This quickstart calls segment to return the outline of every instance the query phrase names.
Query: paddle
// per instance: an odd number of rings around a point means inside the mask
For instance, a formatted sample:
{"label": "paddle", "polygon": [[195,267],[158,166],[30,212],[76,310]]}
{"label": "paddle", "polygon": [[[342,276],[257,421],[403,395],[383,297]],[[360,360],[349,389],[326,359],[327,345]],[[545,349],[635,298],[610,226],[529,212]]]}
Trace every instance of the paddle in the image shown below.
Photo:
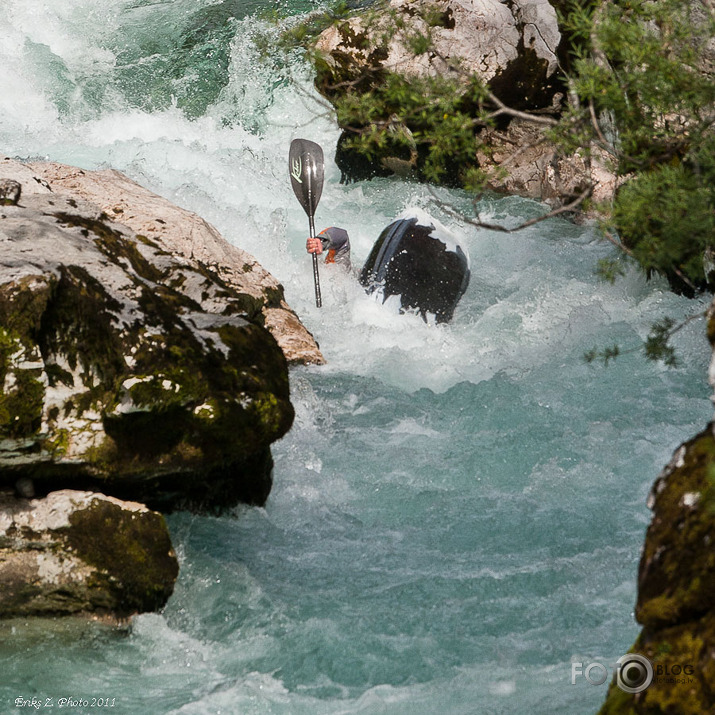
{"label": "paddle", "polygon": [[[295,194],[309,218],[310,237],[315,238],[314,216],[322,191],[324,179],[324,162],[323,151],[319,145],[311,141],[303,139],[294,139],[291,144],[289,154],[289,169],[292,187]],[[319,279],[318,262],[318,254],[312,253],[316,306],[321,308],[322,302]]]}

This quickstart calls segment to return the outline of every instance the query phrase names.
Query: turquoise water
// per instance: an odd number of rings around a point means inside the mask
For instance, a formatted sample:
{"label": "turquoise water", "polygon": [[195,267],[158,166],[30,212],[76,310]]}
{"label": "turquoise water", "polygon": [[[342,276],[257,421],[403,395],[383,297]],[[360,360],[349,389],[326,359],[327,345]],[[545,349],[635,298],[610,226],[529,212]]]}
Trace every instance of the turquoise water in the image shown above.
{"label": "turquoise water", "polygon": [[[571,661],[612,663],[630,647],[639,629],[632,617],[639,552],[650,516],[644,504],[651,484],[677,445],[703,427],[712,413],[706,376],[709,353],[701,320],[677,335],[681,366],[671,371],[628,352],[607,368],[584,364],[580,356],[594,345],[636,346],[662,315],[683,316],[698,306],[631,272],[611,287],[593,275],[594,263],[609,252],[592,230],[555,219],[515,235],[493,234],[450,219],[425,188],[389,179],[342,186],[331,156],[338,133],[297,55],[283,64],[258,52],[274,30],[259,14],[295,15],[310,10],[310,3],[175,1],[102,3],[97,0],[5,0],[0,42],[0,149],[8,155],[62,161],[90,168],[111,166],[210,220],[230,240],[252,251],[285,285],[288,300],[320,342],[328,365],[291,371],[291,390],[297,414],[294,428],[275,448],[275,487],[265,508],[240,508],[220,518],[175,514],[168,519],[182,567],[177,589],[163,613],[139,616],[124,630],[71,620],[0,624],[0,712],[15,712],[17,697],[85,713],[100,709],[71,705],[84,699],[117,713],[362,714],[595,713],[607,688],[571,680]],[[316,223],[343,225],[351,232],[356,267],[364,260],[381,228],[405,208],[420,207],[448,225],[470,251],[473,280],[450,325],[432,326],[363,295],[353,276],[322,270],[323,310],[314,308],[310,262],[303,250],[308,221],[292,194],[287,175],[287,146],[296,135],[319,141],[327,153],[327,180]],[[533,202],[506,198],[486,200],[480,208],[488,219],[516,223],[540,210]],[[468,199],[456,192],[442,192],[442,199],[467,207]]]}

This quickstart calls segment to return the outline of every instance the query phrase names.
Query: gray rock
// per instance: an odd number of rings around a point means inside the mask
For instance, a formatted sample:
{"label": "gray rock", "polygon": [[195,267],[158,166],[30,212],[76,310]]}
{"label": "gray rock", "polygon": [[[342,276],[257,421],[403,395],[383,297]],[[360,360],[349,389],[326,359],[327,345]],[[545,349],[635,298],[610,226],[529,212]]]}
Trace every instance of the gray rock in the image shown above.
{"label": "gray rock", "polygon": [[[407,76],[449,75],[455,63],[459,63],[464,73],[477,74],[484,82],[490,82],[526,53],[533,52],[536,60],[543,65],[543,78],[550,77],[556,71],[558,63],[556,52],[561,39],[555,10],[547,0],[516,0],[508,3],[492,0],[391,0],[390,7],[405,24],[405,29],[394,28],[389,17],[370,28],[362,17],[355,17],[346,22],[334,25],[323,32],[316,46],[333,66],[349,57],[358,68],[368,62]],[[431,33],[434,51],[415,56],[410,38],[416,32]],[[430,29],[419,15],[419,11],[431,11],[441,14],[443,21]],[[374,50],[384,42],[383,33],[390,23],[389,39],[378,60]]]}
{"label": "gray rock", "polygon": [[86,488],[168,509],[183,506],[222,509],[238,502],[264,503],[271,485],[270,443],[284,434],[292,423],[286,360],[271,334],[253,319],[256,300],[232,287],[207,265],[195,259],[172,255],[154,240],[113,222],[95,204],[48,191],[39,183],[37,192],[24,192],[22,206],[5,206],[0,215],[0,487],[11,489],[19,479],[31,477],[39,494],[60,488]]}
{"label": "gray rock", "polygon": [[116,170],[91,171],[52,162],[39,162],[28,164],[0,158],[0,176],[10,176],[23,184],[25,193],[54,193],[88,201],[95,205],[111,219],[150,239],[163,249],[175,255],[197,260],[206,265],[222,280],[243,296],[244,309],[250,309],[252,317],[264,323],[278,343],[290,364],[324,364],[324,359],[314,339],[285,301],[281,284],[248,253],[228,243],[215,228],[199,216],[146,189]]}
{"label": "gray rock", "polygon": [[64,490],[50,493],[44,499],[20,500],[8,493],[0,493],[0,618],[98,613],[119,618],[161,608],[172,594],[178,571],[178,565],[163,517],[140,504],[122,501],[91,492]]}
{"label": "gray rock", "polygon": [[485,129],[481,136],[488,151],[482,150],[477,153],[477,158],[488,179],[487,187],[495,192],[508,193],[541,200],[555,207],[574,199],[591,185],[591,195],[596,202],[608,202],[613,196],[618,183],[612,165],[604,151],[594,146],[588,156],[578,153],[566,156],[559,153],[540,126],[520,119],[513,119],[505,130]]}

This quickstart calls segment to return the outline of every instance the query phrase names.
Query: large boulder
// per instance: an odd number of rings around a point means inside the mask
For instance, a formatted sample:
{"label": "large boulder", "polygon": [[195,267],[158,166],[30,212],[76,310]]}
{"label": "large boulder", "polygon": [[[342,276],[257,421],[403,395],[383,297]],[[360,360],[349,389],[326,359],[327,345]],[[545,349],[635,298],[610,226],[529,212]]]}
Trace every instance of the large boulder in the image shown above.
{"label": "large boulder", "polygon": [[80,614],[90,614],[121,618],[163,607],[172,593],[178,573],[178,563],[172,547],[164,518],[140,504],[127,502],[89,492],[63,490],[50,493],[46,498],[29,500],[18,498],[7,492],[0,492],[0,618]]}
{"label": "large boulder", "polygon": [[94,203],[110,218],[149,238],[166,251],[198,261],[207,266],[224,282],[240,294],[244,309],[252,320],[263,322],[279,344],[290,364],[324,364],[324,359],[314,339],[285,301],[282,285],[248,253],[226,241],[214,227],[198,215],[180,207],[136,183],[120,172],[112,169],[93,171],[51,162],[37,162],[24,165],[6,159],[0,162],[0,176],[20,171],[26,177],[25,192],[49,190],[58,193],[67,193]]}
{"label": "large boulder", "polygon": [[[453,73],[457,64],[464,73],[475,74],[491,86],[504,102],[516,107],[549,106],[552,99],[547,87],[558,66],[557,52],[561,38],[555,10],[547,0],[516,0],[506,3],[494,0],[392,0],[388,6],[394,14],[369,24],[363,17],[358,16],[332,26],[321,34],[317,46],[330,66],[342,73],[349,72],[354,78],[381,69],[409,76],[433,76]],[[429,52],[415,54],[411,39],[415,33],[431,34],[432,46]]]}
{"label": "large boulder", "polygon": [[23,477],[32,479],[39,494],[65,487],[91,489],[164,509],[186,506],[221,509],[240,501],[263,504],[271,487],[270,443],[285,434],[292,422],[286,359],[275,340],[256,317],[261,308],[256,298],[236,288],[200,258],[174,255],[155,238],[114,222],[97,205],[51,189],[27,166],[12,177],[23,185],[19,204],[0,207],[0,447],[0,487],[10,487]]}

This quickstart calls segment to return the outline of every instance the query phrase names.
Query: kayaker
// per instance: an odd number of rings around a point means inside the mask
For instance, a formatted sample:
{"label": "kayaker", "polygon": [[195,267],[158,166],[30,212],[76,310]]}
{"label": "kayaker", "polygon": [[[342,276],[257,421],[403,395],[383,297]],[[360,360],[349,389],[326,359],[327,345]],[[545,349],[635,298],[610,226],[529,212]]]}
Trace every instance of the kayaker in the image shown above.
{"label": "kayaker", "polygon": [[349,236],[346,230],[338,227],[329,227],[320,232],[316,238],[308,238],[306,242],[306,249],[308,253],[315,253],[319,255],[327,251],[325,263],[335,263],[344,267],[349,270],[351,266],[350,255],[350,245]]}

